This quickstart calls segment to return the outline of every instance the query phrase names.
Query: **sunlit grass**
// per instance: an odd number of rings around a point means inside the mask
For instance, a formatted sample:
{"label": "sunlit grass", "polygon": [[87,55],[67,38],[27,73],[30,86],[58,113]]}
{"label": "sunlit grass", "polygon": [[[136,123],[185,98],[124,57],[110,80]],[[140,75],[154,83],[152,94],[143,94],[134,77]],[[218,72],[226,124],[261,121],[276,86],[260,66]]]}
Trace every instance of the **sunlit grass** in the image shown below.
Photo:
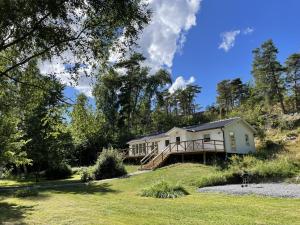
{"label": "sunlit grass", "polygon": [[[138,225],[143,224],[201,224],[288,224],[297,224],[300,220],[300,200],[294,199],[272,198],[253,196],[234,196],[219,194],[198,193],[192,181],[206,175],[216,173],[216,168],[208,166],[186,163],[188,164],[177,164],[162,168],[155,171],[127,178],[113,180],[108,182],[100,181],[90,184],[71,187],[44,189],[40,190],[39,196],[35,197],[22,199],[4,194],[0,197],[0,223],[9,222],[13,224],[111,224],[115,225],[122,224]],[[191,194],[184,197],[175,199],[161,199],[142,197],[140,195],[141,190],[152,185],[163,179],[171,184],[180,184]]]}

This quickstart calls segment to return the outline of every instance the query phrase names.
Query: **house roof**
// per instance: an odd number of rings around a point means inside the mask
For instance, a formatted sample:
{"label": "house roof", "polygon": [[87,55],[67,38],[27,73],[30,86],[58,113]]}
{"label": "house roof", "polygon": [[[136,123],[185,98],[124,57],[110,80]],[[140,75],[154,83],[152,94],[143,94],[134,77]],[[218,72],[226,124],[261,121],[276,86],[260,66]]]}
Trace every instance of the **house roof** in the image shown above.
{"label": "house roof", "polygon": [[233,118],[222,120],[206,123],[198,125],[196,125],[185,127],[181,128],[184,129],[188,131],[195,132],[206,130],[214,129],[223,127],[228,125],[235,121],[240,120],[240,118],[238,117],[234,117],[236,118]]}
{"label": "house roof", "polygon": [[150,135],[144,136],[131,140],[128,142],[126,143],[129,143],[139,141],[148,141],[150,139],[155,139],[162,138],[167,136],[165,132],[161,132],[159,133],[152,134]]}

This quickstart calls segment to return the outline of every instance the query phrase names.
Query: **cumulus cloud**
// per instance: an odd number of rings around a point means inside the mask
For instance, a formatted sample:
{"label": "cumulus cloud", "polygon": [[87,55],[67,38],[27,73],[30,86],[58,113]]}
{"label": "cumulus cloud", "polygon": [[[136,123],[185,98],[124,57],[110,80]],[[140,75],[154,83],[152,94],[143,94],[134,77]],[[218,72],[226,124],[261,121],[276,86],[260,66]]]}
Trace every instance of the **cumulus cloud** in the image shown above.
{"label": "cumulus cloud", "polygon": [[254,29],[249,27],[247,27],[247,28],[241,31],[242,30],[234,30],[221,33],[222,42],[220,44],[218,48],[221,49],[222,49],[226,52],[227,52],[232,48],[234,47],[235,43],[236,37],[241,34],[246,35],[248,35],[254,32]]}
{"label": "cumulus cloud", "polygon": [[188,86],[187,85],[191,84],[195,82],[195,80],[194,76],[192,76],[187,80],[185,80],[182,76],[178,76],[180,77],[177,77],[175,81],[171,86],[169,89],[169,93],[173,94],[176,90],[180,89],[184,89]]}
{"label": "cumulus cloud", "polygon": [[139,51],[147,58],[146,64],[155,70],[164,67],[171,68],[173,61],[176,52],[181,50],[186,40],[186,34],[191,28],[191,27],[196,25],[196,15],[200,7],[201,0],[147,0],[148,3],[153,12],[152,21],[144,30],[138,42],[140,47]]}
{"label": "cumulus cloud", "polygon": [[222,49],[226,52],[227,52],[233,47],[234,47],[236,36],[240,34],[241,31],[239,30],[233,30],[235,31],[231,31],[225,32],[221,34],[222,40],[222,41],[218,48],[221,49]]}
{"label": "cumulus cloud", "polygon": [[[196,15],[200,7],[201,0],[144,0],[148,4],[153,13],[150,23],[142,32],[137,43],[139,47],[136,50],[142,53],[147,59],[144,66],[149,66],[152,70],[154,72],[161,68],[171,69],[176,52],[181,52],[185,42],[186,42],[186,35],[191,28],[196,25]],[[77,83],[72,82],[70,78],[73,74],[68,74],[62,61],[58,57],[50,62],[48,61],[42,62],[40,66],[42,73],[48,74],[55,72],[64,84],[71,85],[80,92],[84,92],[86,95],[91,96],[91,86],[92,80],[84,75],[91,71],[90,67],[85,68],[82,72]],[[116,62],[121,55],[119,52],[112,52],[110,59],[111,62]],[[66,53],[66,58],[71,57],[71,54]]]}

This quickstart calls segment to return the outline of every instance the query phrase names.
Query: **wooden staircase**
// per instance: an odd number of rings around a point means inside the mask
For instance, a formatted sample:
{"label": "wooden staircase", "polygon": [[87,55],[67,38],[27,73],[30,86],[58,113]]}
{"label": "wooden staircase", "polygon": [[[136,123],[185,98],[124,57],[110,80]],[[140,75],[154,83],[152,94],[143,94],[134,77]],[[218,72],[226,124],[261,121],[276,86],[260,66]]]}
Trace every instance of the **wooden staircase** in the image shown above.
{"label": "wooden staircase", "polygon": [[224,152],[224,141],[218,140],[211,140],[208,142],[202,139],[197,139],[199,140],[184,141],[179,143],[170,143],[162,152],[158,153],[157,148],[157,147],[143,158],[141,161],[141,169],[144,170],[150,170],[155,169],[162,165],[169,157],[172,154],[183,154],[187,153],[206,152]]}

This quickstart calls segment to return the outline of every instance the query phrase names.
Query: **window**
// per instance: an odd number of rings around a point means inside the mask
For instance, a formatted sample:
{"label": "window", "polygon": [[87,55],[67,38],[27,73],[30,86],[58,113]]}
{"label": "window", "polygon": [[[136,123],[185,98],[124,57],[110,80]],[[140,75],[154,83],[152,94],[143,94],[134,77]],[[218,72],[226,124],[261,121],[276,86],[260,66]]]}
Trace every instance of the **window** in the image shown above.
{"label": "window", "polygon": [[204,134],[203,136],[204,142],[210,142],[211,141],[210,134]]}
{"label": "window", "polygon": [[146,143],[143,143],[143,147],[142,152],[144,154],[146,154]]}
{"label": "window", "polygon": [[245,134],[245,142],[247,146],[250,146],[249,137],[249,135],[247,134]]}
{"label": "window", "polygon": [[132,144],[132,154],[135,155],[136,147],[135,143],[133,146]]}
{"label": "window", "polygon": [[236,143],[235,136],[234,132],[230,132],[229,135],[230,137],[231,149],[235,151],[236,149]]}
{"label": "window", "polygon": [[170,141],[169,140],[165,140],[165,147],[169,146]]}
{"label": "window", "polygon": [[142,153],[143,145],[144,144],[139,144],[138,153],[139,154],[141,154]]}
{"label": "window", "polygon": [[180,137],[176,137],[176,144],[179,145],[180,143]]}

